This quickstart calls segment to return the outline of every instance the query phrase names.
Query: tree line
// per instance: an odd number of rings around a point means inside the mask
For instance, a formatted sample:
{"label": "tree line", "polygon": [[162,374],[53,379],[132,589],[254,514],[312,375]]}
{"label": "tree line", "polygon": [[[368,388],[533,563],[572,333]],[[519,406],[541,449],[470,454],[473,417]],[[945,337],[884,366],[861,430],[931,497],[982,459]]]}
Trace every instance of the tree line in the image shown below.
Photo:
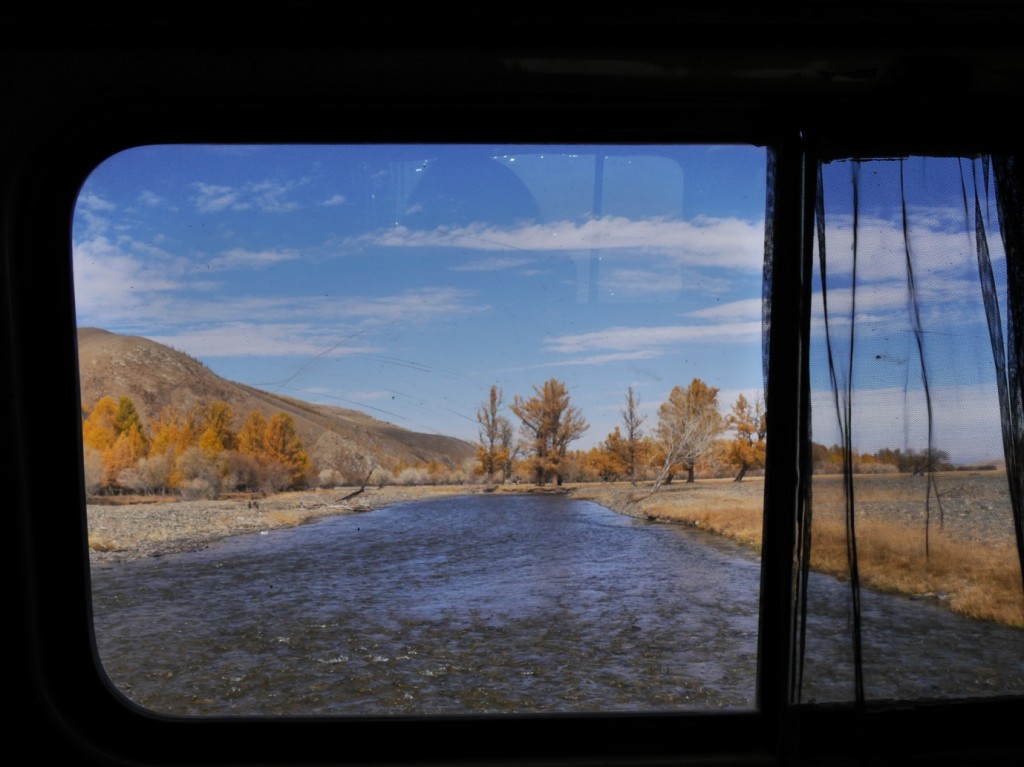
{"label": "tree line", "polygon": [[86,487],[89,493],[135,492],[139,493],[174,492],[192,496],[212,496],[224,491],[248,490],[275,491],[296,487],[304,483],[311,464],[291,415],[282,411],[268,418],[256,409],[249,412],[238,429],[234,430],[235,414],[228,403],[221,401],[184,408],[170,406],[163,409],[156,421],[147,427],[143,422],[132,399],[124,395],[117,400],[105,395],[83,413],[82,433]]}
{"label": "tree line", "polygon": [[[475,457],[457,467],[434,462],[382,466],[370,456],[359,456],[359,467],[344,466],[322,455],[314,462],[301,441],[293,417],[282,411],[268,418],[256,409],[248,413],[236,430],[237,416],[225,401],[164,409],[151,425],[145,425],[130,397],[103,397],[82,412],[83,458],[88,493],[174,493],[195,497],[240,491],[272,492],[317,485],[329,487],[361,481],[370,470],[375,484],[405,485],[516,482],[548,483],[610,481],[650,482],[654,491],[682,476],[689,483],[700,477],[732,477],[736,482],[764,467],[768,418],[760,396],[752,400],[740,393],[724,415],[719,408],[718,390],[695,377],[687,387],[675,386],[649,425],[632,388],[626,390],[619,423],[601,442],[586,451],[569,449],[590,427],[579,408],[572,404],[566,383],[553,378],[534,388],[531,397],[517,395],[507,404],[500,386],[491,386],[487,399],[477,408],[478,436]],[[884,449],[871,453],[853,453],[854,471],[922,473],[954,468],[942,450]],[[845,457],[842,447],[811,443],[815,473],[841,473]]]}
{"label": "tree line", "polygon": [[[956,469],[947,452],[939,449],[900,449],[885,448],[872,452],[863,452],[853,451],[851,456],[854,473],[897,473],[924,474],[935,471],[948,471]],[[812,441],[812,459],[815,472],[821,474],[842,473],[846,455],[846,449],[839,445],[826,446]]]}
{"label": "tree line", "polygon": [[[742,480],[750,470],[763,468],[766,442],[766,413],[760,398],[750,401],[741,393],[725,416],[720,412],[717,389],[696,378],[686,387],[676,386],[659,408],[657,422],[648,433],[635,393],[629,387],[621,413],[622,422],[597,446],[588,451],[569,451],[568,446],[590,428],[578,407],[571,404],[568,390],[563,381],[553,378],[534,388],[532,397],[515,396],[507,407],[519,422],[518,436],[511,419],[502,412],[504,394],[499,386],[491,386],[487,400],[477,409],[479,473],[491,481],[514,481],[518,473],[525,474],[537,485],[594,479],[609,481],[627,479],[633,483],[651,479],[655,491],[682,472],[692,483],[701,464],[727,466],[737,482]],[[732,438],[721,438],[725,432],[732,432]]]}
{"label": "tree line", "polygon": [[[570,451],[567,446],[590,428],[579,409],[571,403],[565,383],[553,378],[534,388],[532,397],[515,396],[508,408],[520,428],[502,411],[504,394],[499,386],[491,386],[488,397],[478,409],[477,472],[489,482],[529,480],[536,484],[622,480],[651,482],[653,491],[681,476],[693,483],[698,472],[707,477],[729,477],[741,482],[749,472],[764,469],[766,452],[767,412],[759,395],[752,400],[741,393],[723,415],[718,398],[719,390],[695,377],[687,387],[675,386],[658,409],[656,422],[649,425],[639,411],[639,401],[632,388],[627,388],[620,423],[597,446],[585,451]],[[885,448],[872,452],[853,452],[852,465],[856,473],[900,473],[919,474],[956,469],[947,452],[939,449]],[[843,472],[845,449],[812,442],[813,471],[819,475]]]}

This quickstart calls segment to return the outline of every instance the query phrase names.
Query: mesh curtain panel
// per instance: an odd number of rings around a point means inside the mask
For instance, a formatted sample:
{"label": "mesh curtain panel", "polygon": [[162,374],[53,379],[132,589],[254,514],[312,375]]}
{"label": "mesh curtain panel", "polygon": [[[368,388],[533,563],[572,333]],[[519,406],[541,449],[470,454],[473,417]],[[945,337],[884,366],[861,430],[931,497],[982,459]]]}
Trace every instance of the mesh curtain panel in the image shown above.
{"label": "mesh curtain panel", "polygon": [[[805,412],[810,412],[809,453],[805,456],[796,534],[793,701],[826,702],[959,697],[964,694],[1020,694],[1024,688],[1024,510],[1024,409],[1021,402],[1024,203],[1020,166],[1013,157],[918,157],[821,161],[814,186],[813,264]],[[992,629],[1018,633],[1022,648],[1017,664],[985,656],[986,632]],[[935,654],[934,673],[900,674],[906,653]],[[918,595],[902,601],[878,597],[885,571]]]}

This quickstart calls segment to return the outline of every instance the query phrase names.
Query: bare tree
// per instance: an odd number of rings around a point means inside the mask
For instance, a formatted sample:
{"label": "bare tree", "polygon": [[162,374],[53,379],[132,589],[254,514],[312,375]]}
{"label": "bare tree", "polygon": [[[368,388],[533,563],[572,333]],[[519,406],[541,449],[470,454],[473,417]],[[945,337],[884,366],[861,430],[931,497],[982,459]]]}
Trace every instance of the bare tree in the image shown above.
{"label": "bare tree", "polygon": [[513,436],[513,430],[510,420],[500,413],[503,397],[501,388],[492,384],[489,394],[489,398],[477,411],[477,419],[480,425],[477,453],[481,471],[487,476],[489,482],[493,480],[495,472],[500,469],[503,473],[503,479],[507,480],[511,465],[511,455]]}
{"label": "bare tree", "polygon": [[627,397],[626,406],[621,412],[625,429],[624,434],[627,470],[630,477],[631,484],[635,486],[637,481],[637,460],[640,440],[642,436],[642,426],[646,419],[638,413],[639,401],[634,395],[633,388],[629,387],[627,391]]}
{"label": "bare tree", "polygon": [[688,469],[688,482],[693,482],[695,464],[708,454],[715,439],[724,429],[724,422],[718,408],[717,395],[718,389],[707,385],[696,377],[687,388],[674,387],[667,400],[660,406],[657,433],[664,455],[663,464],[651,492],[657,491],[670,475],[674,466],[681,464]]}

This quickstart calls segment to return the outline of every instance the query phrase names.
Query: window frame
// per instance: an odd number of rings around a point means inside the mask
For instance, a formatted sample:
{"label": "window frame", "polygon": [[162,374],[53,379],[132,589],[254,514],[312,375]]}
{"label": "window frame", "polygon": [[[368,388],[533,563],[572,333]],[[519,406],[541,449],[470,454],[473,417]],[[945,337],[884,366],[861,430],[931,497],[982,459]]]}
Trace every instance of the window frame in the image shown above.
{"label": "window frame", "polygon": [[[450,91],[445,77],[425,88],[418,78],[381,98],[379,88],[393,84],[390,74],[374,77],[369,87],[353,78],[336,85],[317,80],[297,92],[286,92],[291,79],[271,80],[272,97],[245,78],[259,61],[245,56],[246,76],[217,78],[206,87],[181,75],[193,71],[180,61],[150,62],[158,81],[124,73],[111,94],[99,86],[66,89],[50,103],[27,90],[52,84],[43,74],[29,77],[17,100],[30,119],[13,130],[3,191],[6,313],[4,343],[10,366],[8,478],[17,512],[15,565],[18,590],[17,690],[24,695],[25,725],[46,732],[44,748],[89,763],[179,764],[197,760],[218,764],[363,763],[680,763],[781,764],[795,754],[842,762],[852,743],[883,754],[895,763],[947,764],[968,756],[979,765],[1021,755],[1015,734],[998,724],[1005,717],[1024,719],[1024,699],[1016,696],[978,700],[903,701],[855,710],[851,705],[793,706],[788,682],[791,657],[793,520],[806,445],[799,428],[809,280],[791,278],[808,270],[814,165],[819,156],[1020,150],[1007,107],[984,127],[965,115],[949,120],[940,107],[918,110],[902,96],[876,92],[830,95],[785,91],[766,96],[753,85],[724,95],[711,83],[688,91],[648,83],[632,92],[614,77],[593,80],[586,75],[515,80],[515,86],[494,88],[473,78]],[[743,143],[770,146],[775,154],[775,252],[792,254],[774,262],[768,407],[775,415],[768,458],[756,712],[625,715],[616,714],[337,720],[298,717],[183,720],[154,715],[126,703],[103,679],[92,644],[78,396],[70,215],[80,185],[96,165],[120,149],[152,143],[475,142],[544,143],[572,142]],[[855,108],[889,111],[898,127],[883,133],[849,123],[850,104]],[[449,119],[434,125],[410,124],[410,110],[447,108]],[[122,58],[89,62],[116,80]],[[54,509],[78,509],[77,524],[54,523]],[[208,63],[241,63],[229,55],[204,50]],[[400,74],[407,76],[421,60],[407,54]],[[338,111],[358,119],[339,130]],[[510,102],[526,115],[509,120]],[[70,53],[63,64],[71,71],[79,64]],[[71,103],[54,103],[70,92]]]}

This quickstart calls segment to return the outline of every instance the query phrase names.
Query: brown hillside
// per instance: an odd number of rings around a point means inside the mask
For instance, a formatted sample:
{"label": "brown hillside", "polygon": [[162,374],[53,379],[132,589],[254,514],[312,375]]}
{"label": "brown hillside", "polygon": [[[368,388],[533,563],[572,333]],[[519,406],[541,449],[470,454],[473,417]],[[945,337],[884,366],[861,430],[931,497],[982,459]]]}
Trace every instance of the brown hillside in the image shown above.
{"label": "brown hillside", "polygon": [[335,468],[347,473],[359,473],[375,465],[389,468],[434,460],[452,468],[474,454],[474,447],[465,441],[445,436],[412,432],[354,410],[311,403],[267,392],[223,379],[197,360],[183,353],[143,337],[120,335],[96,328],[79,328],[78,333],[80,383],[83,410],[88,410],[102,396],[131,397],[146,424],[154,421],[165,406],[173,406],[184,409],[218,400],[226,401],[236,413],[236,429],[249,411],[258,410],[268,418],[280,411],[291,413],[310,457],[319,468]]}

